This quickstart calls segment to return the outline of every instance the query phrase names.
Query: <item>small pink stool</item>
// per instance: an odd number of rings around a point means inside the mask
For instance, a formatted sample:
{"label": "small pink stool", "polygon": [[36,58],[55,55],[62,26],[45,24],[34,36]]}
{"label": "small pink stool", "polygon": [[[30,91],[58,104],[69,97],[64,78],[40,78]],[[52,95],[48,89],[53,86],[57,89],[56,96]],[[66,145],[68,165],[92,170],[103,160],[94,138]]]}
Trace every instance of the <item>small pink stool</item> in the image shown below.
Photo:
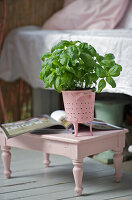
{"label": "small pink stool", "polygon": [[47,168],[50,165],[49,154],[53,154],[65,156],[71,159],[74,166],[73,169],[73,174],[75,182],[75,191],[78,195],[82,195],[82,186],[83,168],[82,166],[83,162],[83,158],[92,155],[105,151],[109,150],[113,150],[115,152],[114,156],[115,176],[116,181],[119,182],[121,178],[121,173],[122,155],[123,149],[125,146],[125,134],[129,131],[126,129],[121,130],[101,131],[94,131],[92,137],[89,132],[83,132],[79,133],[78,137],[76,137],[72,134],[54,134],[38,135],[34,135],[29,133],[25,134],[6,140],[2,132],[0,132],[0,144],[2,152],[2,157],[4,169],[4,173],[7,178],[10,178],[11,174],[10,165],[11,156],[10,149],[11,147],[15,147],[23,149],[27,149],[39,151],[44,153],[44,163]]}

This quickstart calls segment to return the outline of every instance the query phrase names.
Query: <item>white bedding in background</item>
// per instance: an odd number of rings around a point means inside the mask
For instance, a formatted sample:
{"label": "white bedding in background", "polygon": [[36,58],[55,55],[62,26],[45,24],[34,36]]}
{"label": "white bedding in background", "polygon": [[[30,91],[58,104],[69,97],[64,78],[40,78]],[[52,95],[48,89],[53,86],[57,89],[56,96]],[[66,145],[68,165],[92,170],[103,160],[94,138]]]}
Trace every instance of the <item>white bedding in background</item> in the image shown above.
{"label": "white bedding in background", "polygon": [[132,96],[132,30],[120,30],[116,29],[112,30],[99,30],[93,31],[95,30],[83,31],[48,31],[42,30],[37,27],[28,27],[26,28],[20,28],[12,31],[6,38],[0,59],[0,78],[8,81],[12,81],[21,78],[27,82],[34,88],[43,88],[43,84],[39,78],[39,73],[41,69],[41,62],[40,57],[42,53],[49,51],[51,47],[59,41],[64,39],[71,40],[78,40],[82,41],[87,42],[95,47],[99,53],[103,55],[106,53],[110,52],[115,54],[116,60],[117,63],[123,65],[123,70],[120,77],[116,78],[117,88],[112,88],[108,85],[102,92],[122,93],[127,94]]}

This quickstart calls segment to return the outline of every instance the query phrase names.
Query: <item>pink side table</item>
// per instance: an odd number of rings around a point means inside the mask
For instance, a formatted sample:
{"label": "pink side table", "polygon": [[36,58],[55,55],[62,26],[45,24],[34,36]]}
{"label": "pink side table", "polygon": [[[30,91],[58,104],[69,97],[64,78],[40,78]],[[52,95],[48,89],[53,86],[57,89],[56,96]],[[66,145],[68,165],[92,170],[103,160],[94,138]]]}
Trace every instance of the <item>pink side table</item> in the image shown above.
{"label": "pink side table", "polygon": [[83,162],[83,158],[92,155],[105,151],[109,150],[113,150],[115,152],[114,156],[115,176],[116,181],[119,182],[121,178],[121,173],[122,155],[123,149],[125,146],[125,134],[129,131],[126,129],[121,130],[99,131],[93,132],[93,137],[87,132],[79,133],[79,137],[76,137],[72,134],[56,134],[38,135],[34,135],[29,133],[22,135],[6,140],[2,132],[0,132],[0,144],[2,152],[2,158],[4,169],[4,173],[7,178],[10,178],[11,174],[10,165],[11,156],[10,149],[11,147],[15,147],[23,149],[28,149],[33,150],[40,151],[44,153],[44,163],[47,168],[50,165],[49,154],[53,154],[65,156],[71,159],[74,166],[73,169],[73,174],[75,182],[75,191],[78,195],[82,195],[82,186],[83,168],[82,166]]}

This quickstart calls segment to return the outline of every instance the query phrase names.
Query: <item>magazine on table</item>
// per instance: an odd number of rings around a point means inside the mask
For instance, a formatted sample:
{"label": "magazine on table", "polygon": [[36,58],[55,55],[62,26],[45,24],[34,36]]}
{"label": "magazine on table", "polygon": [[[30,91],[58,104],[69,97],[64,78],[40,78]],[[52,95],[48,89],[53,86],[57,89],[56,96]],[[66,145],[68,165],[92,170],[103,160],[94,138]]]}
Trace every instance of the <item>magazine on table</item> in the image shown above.
{"label": "magazine on table", "polygon": [[[55,111],[50,115],[52,116],[45,115],[38,117],[33,118],[10,123],[1,124],[0,127],[7,139],[23,134],[27,133],[38,134],[46,134],[72,133],[74,132],[74,128],[72,123],[66,120],[65,113],[64,111]],[[96,130],[105,130],[122,129],[122,128],[105,122],[94,118],[93,122],[92,123],[92,128]],[[86,123],[79,124],[79,130],[89,130],[90,122],[86,122]]]}
{"label": "magazine on table", "polygon": [[52,133],[72,132],[72,130],[67,129],[63,124],[55,120],[49,116],[48,115],[44,115],[40,117],[30,118],[32,119],[23,120],[15,122],[2,124],[1,123],[0,127],[2,131],[6,137],[8,139],[22,134],[29,133],[39,134]]}

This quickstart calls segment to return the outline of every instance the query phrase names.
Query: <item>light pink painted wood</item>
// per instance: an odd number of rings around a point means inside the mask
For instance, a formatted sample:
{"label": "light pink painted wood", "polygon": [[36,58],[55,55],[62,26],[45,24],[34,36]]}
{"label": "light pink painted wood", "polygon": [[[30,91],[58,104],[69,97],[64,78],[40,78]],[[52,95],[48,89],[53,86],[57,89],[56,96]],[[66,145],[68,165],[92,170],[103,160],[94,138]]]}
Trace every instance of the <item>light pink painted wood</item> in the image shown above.
{"label": "light pink painted wood", "polygon": [[49,154],[48,153],[44,153],[44,162],[43,162],[45,166],[45,167],[49,167],[50,162],[49,158]]}
{"label": "light pink painted wood", "polygon": [[3,139],[3,134],[4,133],[0,132],[0,144],[2,151],[2,157],[4,168],[4,173],[7,178],[9,178],[11,173],[10,168],[10,158],[11,156],[9,152],[10,148],[8,147],[15,147],[25,149],[29,149],[44,152],[44,163],[47,168],[50,163],[49,158],[49,154],[53,154],[65,156],[70,158],[73,162],[74,167],[73,169],[73,173],[75,181],[75,190],[79,196],[82,192],[82,177],[83,173],[82,162],[83,158],[92,155],[105,151],[110,150],[110,149],[115,151],[114,159],[115,169],[115,175],[116,181],[120,181],[121,175],[120,171],[121,167],[122,159],[122,151],[125,146],[125,134],[129,131],[126,129],[121,130],[101,131],[94,131],[92,137],[90,132],[80,132],[76,138],[73,134],[66,133],[64,134],[56,134],[34,135],[29,133],[25,134],[6,140]]}
{"label": "light pink painted wood", "polygon": [[74,133],[77,138],[78,135],[78,122],[73,122],[75,133]]}
{"label": "light pink painted wood", "polygon": [[114,156],[114,160],[115,174],[115,178],[117,182],[120,182],[122,174],[121,176],[121,169],[123,156],[122,155],[123,149],[119,151],[115,151]]}
{"label": "light pink painted wood", "polygon": [[1,148],[2,152],[1,156],[2,158],[4,169],[4,173],[6,177],[6,178],[10,178],[11,174],[10,165],[11,155],[10,150],[11,148],[7,146],[2,146]]}
{"label": "light pink painted wood", "polygon": [[89,122],[90,122],[90,132],[92,136],[92,123],[94,116],[94,108],[95,96],[95,92],[92,92],[92,90],[84,90],[86,91],[79,90],[81,91],[77,90],[79,91],[62,91],[63,100],[65,109],[66,115],[67,120],[73,123],[74,124],[75,136],[79,135],[78,134],[78,123]]}
{"label": "light pink painted wood", "polygon": [[83,194],[82,193],[83,187],[82,189],[82,184],[83,170],[82,166],[83,162],[84,161],[74,160],[72,161],[74,166],[73,170],[73,174],[75,182],[75,192],[79,195]]}
{"label": "light pink painted wood", "polygon": [[[75,143],[83,143],[87,142],[91,143],[91,141],[101,140],[107,138],[107,139],[113,137],[115,137],[121,134],[127,133],[129,131],[126,129],[122,129],[124,130],[118,130],[102,131],[93,131],[93,135],[92,137],[89,131],[88,132],[84,131],[79,132],[78,137],[75,137],[74,134],[47,134],[39,136],[41,137],[41,138],[53,140],[66,142]],[[34,136],[36,136],[35,134]]]}
{"label": "light pink painted wood", "polygon": [[0,129],[0,146],[5,146],[6,144],[6,139],[4,135],[4,133],[3,135]]}

